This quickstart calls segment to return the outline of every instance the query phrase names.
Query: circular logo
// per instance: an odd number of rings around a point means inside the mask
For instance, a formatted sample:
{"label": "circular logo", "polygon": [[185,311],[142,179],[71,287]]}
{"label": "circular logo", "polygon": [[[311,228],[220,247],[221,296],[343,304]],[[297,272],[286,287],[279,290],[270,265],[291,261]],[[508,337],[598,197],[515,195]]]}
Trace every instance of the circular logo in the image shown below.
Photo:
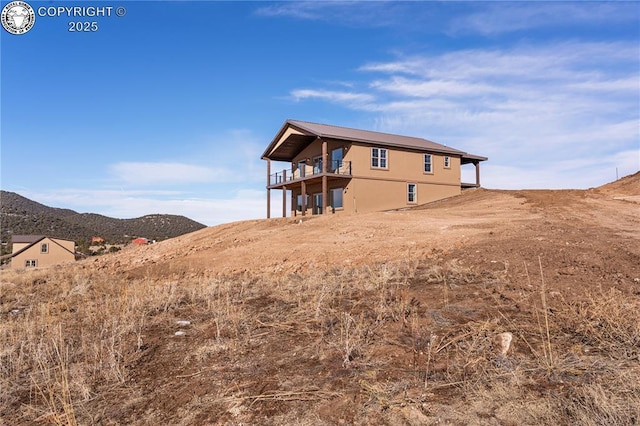
{"label": "circular logo", "polygon": [[12,1],[4,6],[1,13],[1,24],[6,31],[12,34],[19,35],[28,32],[33,26],[35,22],[35,13],[32,7],[27,3],[23,1]]}

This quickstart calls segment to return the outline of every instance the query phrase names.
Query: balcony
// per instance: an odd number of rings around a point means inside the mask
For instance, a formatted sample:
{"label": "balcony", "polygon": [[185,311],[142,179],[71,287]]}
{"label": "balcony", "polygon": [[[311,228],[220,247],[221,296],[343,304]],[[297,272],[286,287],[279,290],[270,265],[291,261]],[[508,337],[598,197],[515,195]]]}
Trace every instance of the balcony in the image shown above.
{"label": "balcony", "polygon": [[[298,182],[323,176],[321,164],[307,165],[298,164],[300,165],[296,168],[289,171],[285,170],[270,175],[269,180],[269,188],[275,188],[284,186],[290,183]],[[326,176],[351,177],[351,161],[331,161],[327,169]]]}

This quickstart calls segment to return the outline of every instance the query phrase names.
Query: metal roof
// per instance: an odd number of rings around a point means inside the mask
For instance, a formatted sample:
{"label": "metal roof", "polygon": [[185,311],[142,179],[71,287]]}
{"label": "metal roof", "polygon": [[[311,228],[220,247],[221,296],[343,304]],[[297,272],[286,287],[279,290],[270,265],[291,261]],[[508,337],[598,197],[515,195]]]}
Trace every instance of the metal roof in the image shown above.
{"label": "metal roof", "polygon": [[[470,156],[466,153],[451,147],[421,138],[385,133],[329,125],[295,120],[287,120],[265,151],[262,157],[278,161],[290,161],[317,138],[337,139],[367,144],[402,148],[430,152],[435,152],[472,158],[476,161],[485,161],[487,157]],[[302,134],[290,134],[280,145],[276,146],[288,128],[292,128]]]}
{"label": "metal roof", "polygon": [[43,239],[47,236],[44,235],[13,235],[11,238],[12,243],[30,243],[28,244],[34,243]]}

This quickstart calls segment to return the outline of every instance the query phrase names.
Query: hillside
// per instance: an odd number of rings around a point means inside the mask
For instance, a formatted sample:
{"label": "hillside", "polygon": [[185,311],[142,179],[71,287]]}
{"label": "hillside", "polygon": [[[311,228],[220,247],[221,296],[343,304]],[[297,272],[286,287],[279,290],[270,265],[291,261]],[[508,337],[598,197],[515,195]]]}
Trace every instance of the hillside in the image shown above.
{"label": "hillside", "polygon": [[96,214],[85,213],[81,214],[69,209],[52,208],[28,199],[13,192],[0,191],[0,208],[1,238],[2,242],[9,242],[11,234],[39,234],[73,240],[78,243],[90,241],[92,236],[100,236],[112,243],[121,243],[129,241],[132,237],[141,236],[151,239],[162,240],[185,234],[205,227],[206,226],[182,216],[156,214],[132,219],[116,219]]}
{"label": "hillside", "polygon": [[116,424],[417,425],[444,424],[517,425],[632,425],[640,419],[640,246],[639,174],[592,190],[530,191],[469,190],[460,196],[410,210],[370,214],[244,221],[208,228],[149,246],[130,247],[117,253],[80,261],[70,268],[17,273],[3,270],[0,282],[0,357],[0,423]]}

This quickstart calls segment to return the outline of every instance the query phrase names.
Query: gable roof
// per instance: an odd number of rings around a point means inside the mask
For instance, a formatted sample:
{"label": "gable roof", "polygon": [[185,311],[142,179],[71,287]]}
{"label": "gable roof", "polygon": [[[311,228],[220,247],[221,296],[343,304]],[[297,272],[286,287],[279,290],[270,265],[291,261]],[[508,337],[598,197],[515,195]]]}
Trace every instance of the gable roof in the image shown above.
{"label": "gable roof", "polygon": [[12,243],[27,243],[29,244],[16,252],[9,255],[4,256],[3,258],[11,257],[12,258],[25,251],[28,250],[44,239],[48,239],[66,251],[75,255],[75,252],[69,250],[65,247],[60,244],[57,240],[64,241],[73,241],[58,238],[54,238],[42,235],[12,235]]}
{"label": "gable roof", "polygon": [[[290,161],[300,152],[310,144],[318,137],[323,138],[343,140],[375,145],[404,148],[422,151],[435,152],[460,156],[464,157],[467,153],[445,145],[421,138],[385,133],[336,126],[295,120],[286,120],[283,126],[264,152],[262,158],[280,161]],[[480,161],[485,161],[485,157],[474,156]],[[288,130],[294,130],[289,135],[284,137]]]}
{"label": "gable roof", "polygon": [[31,244],[39,241],[45,238],[47,236],[43,235],[13,235],[11,238],[12,243],[27,243]]}

